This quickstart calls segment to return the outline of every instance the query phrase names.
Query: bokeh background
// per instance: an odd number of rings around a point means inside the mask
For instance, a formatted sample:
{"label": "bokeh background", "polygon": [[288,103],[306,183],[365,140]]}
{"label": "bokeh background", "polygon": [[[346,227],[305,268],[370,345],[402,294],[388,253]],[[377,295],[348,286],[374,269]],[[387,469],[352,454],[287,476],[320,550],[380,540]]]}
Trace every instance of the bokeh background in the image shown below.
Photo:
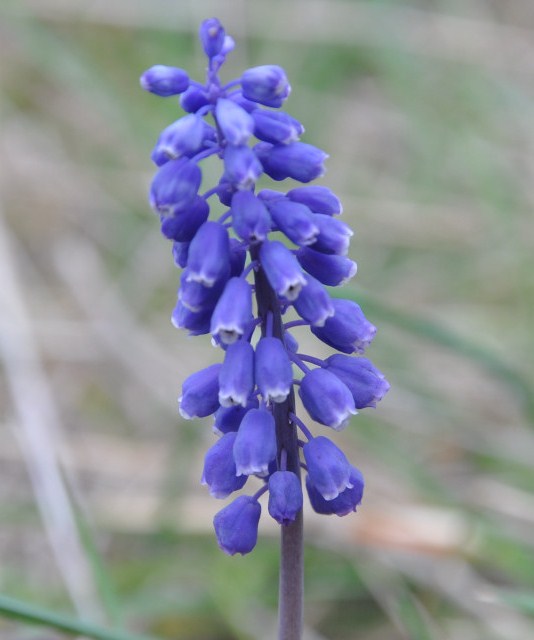
{"label": "bokeh background", "polygon": [[[306,514],[306,638],[313,640],[487,639],[528,640],[534,636],[534,423],[532,326],[534,298],[534,4],[528,0],[269,0],[172,0],[0,0],[0,409],[0,609],[14,616],[13,597],[23,608],[20,621],[0,617],[1,638],[52,640],[65,637],[51,627],[28,624],[32,607],[163,638],[217,640],[274,638],[276,624],[277,530],[263,514],[258,547],[249,557],[228,558],[218,550],[210,523],[220,506],[199,483],[203,452],[213,439],[209,420],[184,423],[176,409],[180,386],[186,375],[220,358],[206,337],[191,340],[170,325],[179,275],[145,198],[152,172],[149,154],[160,130],[181,114],[174,99],[161,100],[139,90],[138,76],[156,62],[184,67],[201,80],[205,64],[196,36],[199,21],[216,14],[239,43],[225,67],[228,80],[249,66],[272,63],[285,67],[294,90],[285,108],[306,125],[305,140],[329,152],[328,174],[321,180],[343,198],[346,220],[356,231],[350,255],[359,263],[359,275],[347,287],[380,330],[368,354],[393,385],[378,409],[362,412],[338,438],[367,478],[366,498],[358,514],[341,519]],[[309,349],[318,355],[328,352],[310,342]]]}

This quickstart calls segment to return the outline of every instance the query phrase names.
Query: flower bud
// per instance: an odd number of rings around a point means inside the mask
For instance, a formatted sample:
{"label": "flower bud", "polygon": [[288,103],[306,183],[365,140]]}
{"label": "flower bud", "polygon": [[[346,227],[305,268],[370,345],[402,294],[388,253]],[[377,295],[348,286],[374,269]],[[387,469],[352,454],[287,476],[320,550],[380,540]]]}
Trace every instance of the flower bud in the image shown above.
{"label": "flower bud", "polygon": [[200,283],[208,287],[214,286],[215,282],[228,276],[230,271],[230,254],[228,234],[224,226],[216,222],[207,220],[200,228],[191,242],[188,255],[188,270],[187,279]]}
{"label": "flower bud", "polygon": [[190,86],[180,97],[180,105],[184,111],[191,113],[195,113],[200,109],[210,103],[210,99],[205,90],[195,86]]}
{"label": "flower bud", "polygon": [[222,51],[225,39],[225,30],[217,18],[212,18],[202,21],[199,31],[199,35],[204,51],[208,58],[212,58],[219,54]]}
{"label": "flower bud", "polygon": [[180,242],[174,241],[173,243],[172,250],[173,260],[176,266],[181,268],[185,268],[187,264],[188,251],[190,242]]}
{"label": "flower bud", "polygon": [[222,343],[230,345],[241,337],[252,318],[252,290],[250,284],[243,278],[234,277],[229,280],[226,285],[223,293],[218,302],[212,315],[211,330],[212,335],[219,337]]}
{"label": "flower bud", "polygon": [[322,283],[328,286],[334,286],[343,285],[355,275],[357,270],[357,266],[355,262],[343,256],[326,254],[307,247],[301,247],[296,254],[299,262],[306,271]]}
{"label": "flower bud", "polygon": [[189,85],[189,77],[186,71],[182,69],[163,65],[155,65],[143,73],[140,79],[141,88],[162,97],[166,97],[179,94],[185,91]]}
{"label": "flower bud", "polygon": [[277,471],[269,477],[269,496],[268,509],[269,513],[279,524],[286,525],[294,521],[303,504],[303,497],[301,483],[299,479],[295,473],[288,471]]}
{"label": "flower bud", "polygon": [[310,481],[325,500],[332,500],[348,487],[352,486],[350,480],[351,466],[344,453],[330,440],[322,435],[308,441],[303,447],[303,451]]}
{"label": "flower bud", "polygon": [[288,351],[292,353],[297,353],[299,349],[299,346],[297,340],[288,331],[284,331],[284,340],[285,346]]}
{"label": "flower bud", "polygon": [[311,327],[312,333],[321,340],[338,351],[349,354],[354,352],[363,353],[375,336],[377,328],[366,319],[359,305],[350,300],[335,299],[331,301],[334,306],[334,316],[328,319],[323,327]]}
{"label": "flower bud", "polygon": [[229,99],[218,98],[215,109],[215,115],[218,124],[225,138],[229,144],[237,146],[245,145],[252,134],[254,122],[251,116],[241,107]]}
{"label": "flower bud", "polygon": [[349,389],[353,397],[356,409],[362,409],[368,407],[376,407],[377,402],[381,400],[390,388],[390,386],[384,375],[367,359],[363,357],[356,358],[341,354],[335,354],[326,359],[326,368],[337,376]]}
{"label": "flower bud", "polygon": [[270,462],[275,459],[277,450],[274,418],[271,413],[264,409],[251,409],[244,417],[239,427],[233,448],[233,454],[236,465],[236,475],[247,475],[257,474],[262,476],[267,475]]}
{"label": "flower bud", "polygon": [[223,364],[219,373],[219,402],[222,407],[230,407],[236,405],[240,405],[245,408],[254,388],[254,350],[250,343],[244,340],[239,340],[227,348]]}
{"label": "flower bud", "polygon": [[360,504],[363,496],[364,486],[364,478],[360,471],[354,467],[351,468],[350,482],[351,486],[342,491],[337,497],[331,500],[326,500],[312,483],[308,475],[306,479],[306,486],[311,506],[315,512],[326,515],[330,515],[334,514],[340,517],[344,516],[356,511],[356,507]]}
{"label": "flower bud", "polygon": [[236,186],[226,181],[225,182],[222,177],[217,186],[217,195],[221,204],[230,207],[233,196],[238,190]]}
{"label": "flower bud", "polygon": [[340,220],[327,215],[319,214],[313,214],[313,220],[319,230],[317,237],[311,248],[316,251],[321,251],[328,254],[334,254],[343,256],[347,254],[349,246],[350,239],[353,233],[349,226],[344,223]]}
{"label": "flower bud", "polygon": [[244,240],[252,244],[264,241],[271,228],[271,218],[267,209],[261,200],[259,200],[249,189],[235,192],[231,202],[232,220],[233,228],[237,235]]}
{"label": "flower bud", "polygon": [[255,378],[259,391],[266,402],[271,401],[277,403],[285,401],[291,389],[293,378],[292,366],[286,351],[282,343],[278,338],[272,337],[265,337],[260,339],[256,347],[255,364]]}
{"label": "flower bud", "polygon": [[232,277],[241,275],[245,266],[247,254],[246,249],[240,241],[235,238],[230,238],[230,276]]}
{"label": "flower bud", "polygon": [[318,185],[307,185],[309,186],[297,187],[287,192],[287,196],[290,200],[304,204],[310,208],[312,212],[328,215],[334,215],[342,213],[342,205],[339,199],[329,188]]}
{"label": "flower bud", "polygon": [[196,197],[201,181],[201,171],[197,165],[182,158],[169,161],[159,168],[152,181],[149,198],[150,205],[154,210],[163,215],[167,215],[177,210],[181,210],[188,206]]}
{"label": "flower bud", "polygon": [[197,313],[206,310],[213,311],[224,289],[227,279],[222,277],[214,283],[210,288],[192,280],[188,280],[188,269],[186,268],[181,275],[181,282],[178,294],[178,298],[183,305],[193,312]]}
{"label": "flower bud", "polygon": [[212,414],[218,409],[219,405],[218,395],[219,391],[219,384],[218,377],[222,364],[214,364],[191,375],[185,380],[182,386],[182,395],[179,399],[180,406],[179,409],[181,415],[186,419],[190,419],[194,417],[205,417]]}
{"label": "flower bud", "polygon": [[276,112],[259,108],[254,110],[251,114],[254,122],[254,135],[260,140],[274,144],[286,144],[297,141],[299,137],[304,131],[302,124],[288,114],[283,112]]}
{"label": "flower bud", "polygon": [[294,142],[284,145],[272,145],[266,142],[260,142],[253,148],[264,170],[273,180],[280,181],[290,177],[301,182],[307,183],[324,174],[325,170],[323,162],[329,157],[325,152],[311,145],[300,142]]}
{"label": "flower bud", "polygon": [[242,92],[237,92],[229,94],[228,98],[234,102],[242,108],[249,113],[251,113],[255,110],[260,108],[257,103],[251,101],[243,97]]}
{"label": "flower bud", "polygon": [[224,164],[225,170],[221,182],[225,182],[229,183],[238,189],[249,189],[253,188],[257,180],[263,171],[262,166],[252,149],[246,146],[240,146],[228,145],[224,152]]}
{"label": "flower bud", "polygon": [[306,280],[297,260],[290,250],[281,243],[277,241],[267,241],[262,244],[260,251],[260,263],[271,286],[278,295],[291,302],[297,299],[302,287],[306,285]]}
{"label": "flower bud", "polygon": [[225,407],[221,406],[216,412],[214,416],[214,420],[213,431],[217,434],[221,435],[230,431],[237,431],[242,420],[246,414],[250,409],[258,407],[258,399],[252,396],[248,401],[246,407],[236,405],[229,407]]}
{"label": "flower bud", "polygon": [[194,312],[188,309],[179,299],[171,315],[171,321],[174,326],[179,329],[186,329],[189,331],[188,336],[203,335],[209,333],[210,328],[212,309],[206,309],[199,312]]}
{"label": "flower bud", "polygon": [[357,413],[352,396],[347,386],[332,373],[322,368],[318,368],[310,371],[302,378],[299,390],[299,394],[306,409],[311,417],[318,422],[337,430],[345,428],[351,416]]}
{"label": "flower bud", "polygon": [[305,275],[307,285],[303,288],[298,297],[293,304],[298,314],[313,326],[323,326],[328,318],[334,315],[334,307],[330,297],[322,284],[311,276]]}
{"label": "flower bud", "polygon": [[229,555],[233,555],[237,553],[244,555],[252,551],[257,543],[258,525],[261,513],[261,507],[258,501],[249,496],[240,496],[216,514],[213,521],[216,536],[220,548]]}
{"label": "flower bud", "polygon": [[284,193],[276,190],[268,189],[263,189],[257,194],[259,199],[260,199],[267,204],[271,201],[282,198],[286,197]]}
{"label": "flower bud", "polygon": [[298,203],[292,202],[286,198],[278,198],[268,202],[267,206],[274,222],[281,231],[293,242],[298,245],[309,245],[315,242],[320,229],[313,223],[313,215],[309,209],[304,205]]}
{"label": "flower bud", "polygon": [[242,488],[246,482],[247,476],[239,477],[236,474],[236,468],[232,453],[237,434],[234,432],[229,432],[221,437],[207,452],[205,456],[204,465],[201,483],[208,486],[210,493],[213,497],[221,499],[225,498],[233,492]]}
{"label": "flower bud", "polygon": [[291,89],[285,73],[281,67],[274,65],[263,65],[246,70],[241,77],[242,91],[243,96],[250,100],[267,106],[276,108],[280,107],[285,99],[289,96]]}
{"label": "flower bud", "polygon": [[206,201],[201,196],[196,196],[188,205],[186,210],[173,212],[174,214],[163,218],[161,225],[161,232],[167,238],[179,242],[190,242],[194,237],[198,230],[204,223],[207,219],[209,215],[209,207]]}
{"label": "flower bud", "polygon": [[195,154],[202,148],[204,139],[207,132],[204,121],[201,117],[194,114],[188,114],[173,123],[164,129],[160,135],[151,156],[154,163],[159,166],[163,165],[170,160],[178,158],[182,156],[190,156]]}

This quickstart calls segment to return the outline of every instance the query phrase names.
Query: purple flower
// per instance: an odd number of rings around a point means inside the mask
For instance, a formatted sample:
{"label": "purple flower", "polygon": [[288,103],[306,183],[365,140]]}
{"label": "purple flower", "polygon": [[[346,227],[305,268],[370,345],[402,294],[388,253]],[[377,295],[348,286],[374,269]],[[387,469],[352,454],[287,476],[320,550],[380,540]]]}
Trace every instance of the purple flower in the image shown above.
{"label": "purple flower", "polygon": [[299,348],[299,346],[297,341],[288,331],[284,331],[284,341],[286,349],[291,353],[297,353]]}
{"label": "purple flower", "polygon": [[217,121],[222,133],[229,144],[237,146],[246,145],[253,131],[254,126],[254,122],[251,116],[241,107],[234,102],[228,99],[220,98],[217,102],[215,110],[215,114]]}
{"label": "purple flower", "polygon": [[335,354],[326,359],[326,368],[337,376],[349,389],[353,397],[356,409],[362,409],[368,407],[376,407],[377,402],[381,400],[390,388],[390,386],[385,377],[369,360],[363,357],[356,358],[341,354]]}
{"label": "purple flower", "polygon": [[238,189],[251,189],[263,171],[262,166],[255,153],[248,146],[236,146],[230,145],[226,147],[223,158],[225,170],[223,177],[223,181],[228,182]]}
{"label": "purple flower", "polygon": [[228,276],[230,271],[230,253],[228,233],[222,224],[208,220],[201,226],[190,244],[188,255],[188,269],[187,280],[198,282],[208,287],[212,286],[220,279]]}
{"label": "purple flower", "polygon": [[188,251],[190,242],[183,242],[173,241],[172,252],[174,262],[177,267],[185,268],[187,264]]}
{"label": "purple flower", "polygon": [[275,65],[263,65],[246,70],[242,75],[241,80],[243,96],[247,99],[264,105],[270,107],[280,107],[285,99],[289,96],[291,89],[284,70],[280,67]]}
{"label": "purple flower", "polygon": [[357,266],[355,262],[343,256],[325,254],[307,247],[301,247],[296,254],[299,262],[304,269],[311,275],[324,284],[330,286],[339,286],[344,284],[356,274]]}
{"label": "purple flower", "polygon": [[162,234],[167,238],[179,242],[190,242],[194,237],[198,230],[204,223],[207,219],[209,215],[209,207],[206,201],[198,195],[189,204],[186,210],[178,211],[162,219],[161,228]]}
{"label": "purple flower", "polygon": [[177,210],[181,210],[188,206],[196,196],[201,182],[201,171],[197,165],[182,158],[169,161],[160,167],[153,180],[151,185],[149,199],[151,207],[160,214],[167,215]]}
{"label": "purple flower", "polygon": [[240,241],[235,238],[230,238],[230,277],[236,277],[241,275],[245,266],[247,256],[246,247]]}
{"label": "purple flower", "polygon": [[251,113],[255,110],[260,108],[258,104],[247,99],[243,96],[241,92],[229,93],[228,98],[237,104],[249,113]]}
{"label": "purple flower", "polygon": [[182,395],[179,399],[180,405],[180,414],[186,419],[190,419],[194,417],[205,417],[212,414],[218,409],[219,405],[218,395],[219,391],[219,385],[218,378],[222,364],[214,364],[191,375],[185,380],[182,386]]}
{"label": "purple flower", "polygon": [[178,300],[189,310],[196,313],[207,310],[211,313],[216,305],[222,293],[226,283],[226,278],[222,278],[218,280],[210,287],[205,286],[202,284],[188,279],[188,270],[184,269],[180,278],[181,282],[178,294]]}
{"label": "purple flower", "polygon": [[258,194],[258,198],[265,202],[266,204],[277,199],[284,198],[287,196],[279,191],[271,189],[262,189]]}
{"label": "purple flower", "polygon": [[328,319],[323,327],[312,327],[311,331],[321,340],[330,346],[344,353],[363,353],[374,338],[376,333],[376,328],[367,320],[358,304],[350,300],[336,299],[332,301],[334,306],[334,316]]}
{"label": "purple flower", "polygon": [[215,413],[214,418],[213,431],[217,434],[221,435],[230,431],[237,431],[242,420],[248,411],[253,408],[258,408],[258,402],[256,398],[250,397],[245,408],[244,406],[236,405],[229,407],[225,407],[221,406]]}
{"label": "purple flower", "polygon": [[294,188],[287,192],[287,196],[290,200],[304,204],[309,207],[311,211],[321,214],[334,215],[342,213],[342,205],[338,197],[327,187],[316,185],[307,186]]}
{"label": "purple flower", "polygon": [[[220,437],[205,455],[202,480],[214,497],[224,498],[243,487],[249,475],[262,476],[264,483],[254,496],[239,496],[213,518],[218,544],[228,554],[251,552],[257,541],[260,513],[259,496],[268,491],[268,513],[283,526],[296,519],[304,501],[298,465],[307,468],[306,485],[310,503],[317,513],[344,515],[355,510],[363,494],[363,478],[334,443],[322,436],[315,437],[295,415],[294,385],[298,383],[300,399],[312,419],[334,429],[343,429],[356,409],[375,406],[390,385],[369,360],[344,354],[363,353],[377,332],[354,301],[331,298],[325,287],[342,285],[356,273],[356,264],[346,257],[352,230],[336,216],[343,211],[339,198],[327,187],[308,183],[324,174],[325,151],[299,140],[305,129],[297,119],[278,110],[291,91],[284,69],[273,64],[247,69],[240,78],[222,82],[218,73],[235,44],[216,17],[202,22],[198,35],[208,60],[204,84],[190,79],[185,70],[155,65],[140,78],[144,89],[163,96],[180,94],[179,104],[188,113],[162,130],[151,156],[158,168],[150,187],[150,204],[159,217],[163,236],[171,240],[174,263],[182,269],[177,303],[172,313],[172,323],[194,335],[212,333],[211,344],[220,347],[225,360],[189,376],[184,383],[179,408],[183,418],[214,416],[213,430]],[[295,326],[308,324],[313,335],[338,352],[323,361],[301,353],[290,330]],[[279,181],[291,179],[305,184],[288,189],[263,189],[255,193],[259,178]],[[300,381],[295,381],[292,361],[305,371]],[[210,182],[215,161],[222,163],[222,171]],[[209,158],[210,167],[203,180],[201,166]],[[308,442],[298,441],[297,424]],[[317,362],[321,365],[310,370],[305,362]]]}
{"label": "purple flower", "polygon": [[254,135],[260,140],[274,144],[287,144],[297,141],[304,131],[302,124],[288,114],[283,112],[272,111],[259,108],[252,111],[252,116],[254,123]]}
{"label": "purple flower", "polygon": [[239,405],[246,407],[248,399],[252,392],[254,387],[254,351],[252,346],[244,340],[239,340],[227,348],[224,361],[219,373],[219,401],[222,407],[230,407],[234,405]]}
{"label": "purple flower", "polygon": [[199,31],[199,36],[205,53],[208,58],[212,58],[221,53],[225,40],[225,31],[219,20],[216,18],[210,18],[202,22]]}
{"label": "purple flower", "polygon": [[296,300],[303,286],[306,286],[306,280],[295,256],[281,243],[277,241],[265,241],[262,245],[260,251],[260,259],[261,265],[271,286],[277,294],[290,302]]}
{"label": "purple flower", "polygon": [[321,214],[313,214],[313,220],[319,230],[316,240],[311,248],[317,251],[321,251],[328,254],[334,254],[343,256],[347,254],[350,239],[353,234],[351,230],[346,224],[339,220],[330,216]]}
{"label": "purple flower", "polygon": [[190,311],[179,299],[172,313],[171,321],[174,326],[179,329],[184,329],[188,330],[190,336],[202,335],[210,332],[210,326],[212,309],[203,310],[198,312]]}
{"label": "purple flower", "polygon": [[303,497],[300,479],[293,472],[287,471],[277,471],[269,477],[268,485],[269,487],[269,496],[268,509],[269,513],[279,524],[286,525],[294,521],[303,504]]}
{"label": "purple flower", "polygon": [[278,181],[290,178],[307,183],[323,175],[325,171],[323,163],[329,157],[326,153],[314,146],[300,142],[295,142],[288,144],[272,145],[265,142],[259,142],[254,149],[266,174]]}
{"label": "purple flower", "polygon": [[348,487],[352,486],[350,480],[351,466],[344,454],[332,441],[322,435],[308,441],[304,446],[303,451],[307,466],[310,481],[325,500],[332,500]]}
{"label": "purple flower", "polygon": [[305,274],[306,284],[293,304],[298,314],[313,326],[324,326],[327,319],[334,315],[334,307],[331,299],[327,292],[319,281],[316,280],[311,276]]}
{"label": "purple flower", "polygon": [[343,491],[335,498],[331,500],[326,500],[316,488],[308,475],[306,479],[306,487],[311,505],[315,512],[324,515],[330,515],[334,514],[341,517],[356,511],[356,507],[360,504],[363,496],[364,486],[364,478],[360,471],[355,467],[351,467],[350,482],[350,486]]}
{"label": "purple flower", "polygon": [[237,434],[234,432],[230,432],[223,435],[207,452],[205,458],[201,482],[203,484],[208,485],[211,495],[216,498],[223,499],[232,493],[242,488],[246,482],[248,476],[238,476],[236,473],[236,467],[232,452]]}
{"label": "purple flower", "polygon": [[225,288],[223,293],[216,306],[212,317],[211,328],[211,333],[216,336],[225,344],[231,344],[237,340],[242,336],[247,326],[252,319],[252,290],[246,279],[234,277],[229,280]]}
{"label": "purple flower", "polygon": [[214,518],[214,527],[218,543],[221,549],[229,555],[240,554],[246,554],[253,550],[257,542],[258,526],[261,513],[261,506],[254,498],[247,496],[240,496],[216,514]]}
{"label": "purple flower", "polygon": [[270,462],[275,459],[277,449],[276,445],[275,422],[272,414],[264,409],[251,409],[245,415],[239,427],[233,447],[233,455],[236,465],[237,476],[257,474],[261,476],[267,475]]}
{"label": "purple flower", "polygon": [[194,114],[189,114],[171,124],[163,130],[159,137],[151,157],[154,163],[159,166],[163,165],[170,160],[178,158],[181,156],[190,156],[195,154],[201,149],[206,133],[206,126],[202,118]]}
{"label": "purple flower", "polygon": [[352,395],[346,385],[330,371],[320,368],[309,371],[303,378],[299,390],[299,394],[306,409],[312,418],[322,424],[337,430],[345,428],[349,421],[351,416],[357,413]]}
{"label": "purple flower", "polygon": [[243,191],[238,191],[234,194],[231,202],[232,222],[234,230],[238,236],[247,242],[252,243],[262,242],[267,237],[272,225],[271,218],[267,209],[263,202],[259,199],[250,191],[245,190]]}
{"label": "purple flower", "polygon": [[273,220],[279,229],[293,242],[298,245],[310,245],[315,242],[319,233],[319,227],[314,224],[313,215],[309,209],[304,205],[290,201],[286,198],[277,198],[266,203]]}
{"label": "purple flower", "polygon": [[141,88],[162,97],[166,97],[179,94],[186,90],[189,85],[189,76],[183,69],[161,65],[155,65],[143,73],[140,79]]}
{"label": "purple flower", "polygon": [[278,338],[270,337],[263,337],[258,343],[256,347],[255,362],[255,379],[259,391],[266,402],[271,401],[277,403],[283,402],[289,394],[292,384],[293,377],[292,366],[285,348],[283,344]]}
{"label": "purple flower", "polygon": [[190,86],[187,90],[182,93],[180,97],[180,105],[184,111],[191,113],[195,113],[200,109],[210,103],[209,97],[207,91],[195,86]]}

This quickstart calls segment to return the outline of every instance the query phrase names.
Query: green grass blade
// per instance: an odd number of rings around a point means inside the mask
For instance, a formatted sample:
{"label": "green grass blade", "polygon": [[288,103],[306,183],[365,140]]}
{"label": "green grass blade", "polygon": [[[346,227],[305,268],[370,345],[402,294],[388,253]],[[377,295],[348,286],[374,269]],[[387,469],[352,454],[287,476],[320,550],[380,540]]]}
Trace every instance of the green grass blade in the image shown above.
{"label": "green grass blade", "polygon": [[31,605],[24,602],[0,595],[0,614],[7,618],[18,620],[26,624],[50,627],[70,635],[79,635],[96,640],[157,640],[152,637],[132,634],[122,631],[111,630],[86,622]]}
{"label": "green grass blade", "polygon": [[407,589],[399,598],[395,605],[396,612],[403,623],[405,628],[409,634],[410,639],[415,640],[431,640],[435,637],[427,621],[419,603]]}
{"label": "green grass blade", "polygon": [[106,613],[111,623],[114,627],[122,628],[123,624],[122,616],[119,599],[116,589],[109,572],[106,567],[106,563],[98,549],[91,526],[80,507],[76,501],[76,496],[70,492],[78,529],[81,541],[89,563],[91,567],[99,595],[105,608]]}

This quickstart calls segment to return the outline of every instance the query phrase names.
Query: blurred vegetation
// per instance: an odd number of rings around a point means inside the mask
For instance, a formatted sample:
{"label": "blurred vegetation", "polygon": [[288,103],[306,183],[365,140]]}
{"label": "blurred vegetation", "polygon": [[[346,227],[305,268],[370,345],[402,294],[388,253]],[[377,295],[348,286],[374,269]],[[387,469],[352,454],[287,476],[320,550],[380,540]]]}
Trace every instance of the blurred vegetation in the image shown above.
{"label": "blurred vegetation", "polygon": [[[330,153],[325,183],[343,198],[345,219],[356,231],[350,255],[361,265],[358,277],[339,294],[358,300],[380,331],[369,355],[393,386],[378,410],[360,413],[339,439],[368,479],[366,498],[358,515],[334,520],[306,513],[306,637],[312,640],[481,639],[527,640],[534,636],[534,433],[532,326],[534,298],[534,162],[534,7],[527,1],[322,0],[261,2],[218,2],[216,12],[238,44],[226,71],[228,80],[248,66],[275,62],[285,67],[294,89],[286,108],[306,125],[305,139]],[[139,73],[155,63],[176,64],[202,79],[204,64],[196,37],[197,25],[215,9],[207,2],[4,0],[0,7],[0,305],[1,405],[0,562],[0,635],[8,640],[53,639],[65,632],[117,640],[129,631],[159,638],[221,640],[275,637],[278,531],[263,517],[258,548],[246,558],[227,558],[216,547],[210,521],[219,506],[198,483],[203,453],[212,436],[209,421],[183,424],[175,405],[182,379],[217,356],[206,337],[191,341],[168,323],[179,277],[145,199],[152,172],[148,155],[160,130],[181,114],[176,102],[144,94],[138,86]],[[309,352],[329,353],[310,341]]]}

